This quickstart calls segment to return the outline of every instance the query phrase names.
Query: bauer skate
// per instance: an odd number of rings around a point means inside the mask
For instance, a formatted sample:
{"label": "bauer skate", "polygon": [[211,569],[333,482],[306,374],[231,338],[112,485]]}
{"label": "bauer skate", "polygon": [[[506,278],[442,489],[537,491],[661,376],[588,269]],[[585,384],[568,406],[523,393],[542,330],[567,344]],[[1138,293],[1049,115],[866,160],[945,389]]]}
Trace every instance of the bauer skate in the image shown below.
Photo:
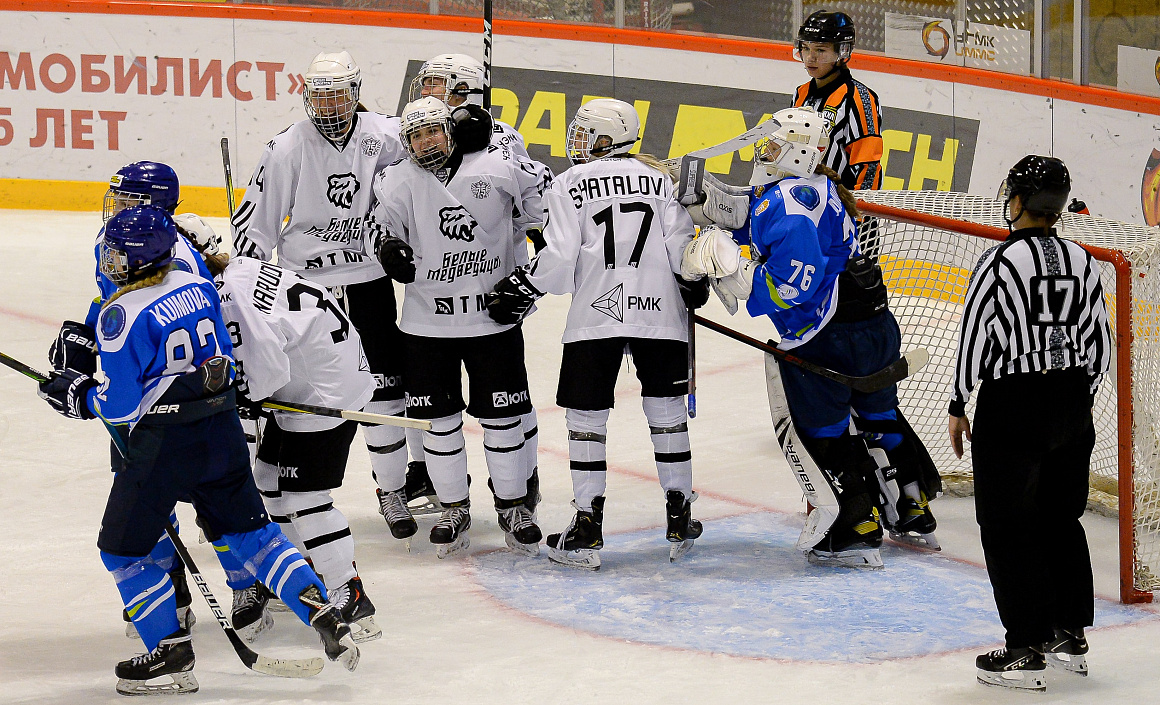
{"label": "bauer skate", "polygon": [[598,551],[603,547],[602,523],[605,498],[601,496],[592,498],[592,508],[589,512],[578,508],[575,501],[571,502],[578,511],[569,525],[563,533],[549,535],[547,539],[548,555],[550,561],[561,565],[595,571],[600,569],[601,563]]}
{"label": "bauer skate", "polygon": [[231,622],[235,631],[247,643],[252,643],[263,633],[273,627],[274,621],[267,606],[273,594],[259,581],[255,581],[252,585],[244,589],[233,591],[233,602],[231,612]]}
{"label": "bauer skate", "polygon": [[435,490],[431,481],[424,461],[413,461],[408,463],[405,487],[404,485],[408,508],[412,516],[421,516],[439,514],[442,510]]}
{"label": "bauer skate", "polygon": [[385,493],[381,488],[376,488],[376,492],[379,503],[379,512],[385,519],[393,538],[406,541],[406,549],[410,551],[410,539],[417,531],[417,523],[407,505],[405,494],[405,488]]}
{"label": "bauer skate", "polygon": [[376,609],[364,592],[361,577],[355,576],[344,584],[328,592],[329,602],[339,608],[342,620],[350,627],[354,643],[362,643],[380,638],[383,632],[374,619]]}
{"label": "bauer skate", "polygon": [[854,526],[843,529],[834,530],[818,544],[807,552],[807,560],[810,564],[827,567],[841,567],[871,569],[882,569],[884,565],[881,558],[880,547],[882,539],[882,531],[876,508],[872,508],[870,516]]}
{"label": "bauer skate", "polygon": [[[189,590],[184,566],[169,573],[174,586],[176,603],[176,614],[180,626],[188,631],[192,631],[192,627],[196,622],[196,616],[191,608],[192,596]],[[123,609],[123,619],[125,623],[125,634],[127,638],[138,639],[139,635],[127,609]]]}
{"label": "bauer skate", "polygon": [[[116,686],[117,692],[123,695],[157,695],[198,692],[199,686],[193,672],[195,660],[190,633],[187,629],[182,628],[163,639],[153,651],[118,663],[114,671],[119,680]],[[152,682],[162,678],[169,679],[161,682]]]}
{"label": "bauer skate", "polygon": [[1046,665],[1044,654],[1032,648],[1004,648],[978,656],[976,662],[978,682],[982,684],[1020,690],[1046,691],[1045,669]]}
{"label": "bauer skate", "polygon": [[700,537],[703,531],[702,523],[691,518],[691,503],[697,499],[697,493],[692,493],[691,498],[687,499],[681,491],[671,490],[666,495],[667,532],[666,537],[672,544],[670,548],[670,562],[674,562],[689,552],[693,546],[694,540]]}
{"label": "bauer skate", "polygon": [[319,635],[324,647],[325,654],[329,660],[340,662],[343,667],[352,672],[356,669],[359,661],[360,653],[352,637],[350,627],[344,622],[337,606],[324,600],[317,585],[310,585],[300,593],[299,600],[309,609],[309,622]]}
{"label": "bauer skate", "polygon": [[904,494],[897,502],[898,519],[889,529],[890,538],[896,542],[911,545],[940,552],[941,547],[934,533],[938,523],[929,507],[929,502],[924,492],[919,490],[920,499],[916,500]]}
{"label": "bauer skate", "polygon": [[435,523],[430,533],[430,542],[436,545],[436,554],[438,558],[443,559],[466,551],[471,544],[465,532],[470,528],[470,500],[443,505],[442,517]]}
{"label": "bauer skate", "polygon": [[1088,644],[1082,629],[1076,630],[1069,630],[1055,629],[1055,638],[1043,645],[1044,656],[1047,664],[1053,668],[1085,677],[1089,674],[1085,655],[1088,651]]}

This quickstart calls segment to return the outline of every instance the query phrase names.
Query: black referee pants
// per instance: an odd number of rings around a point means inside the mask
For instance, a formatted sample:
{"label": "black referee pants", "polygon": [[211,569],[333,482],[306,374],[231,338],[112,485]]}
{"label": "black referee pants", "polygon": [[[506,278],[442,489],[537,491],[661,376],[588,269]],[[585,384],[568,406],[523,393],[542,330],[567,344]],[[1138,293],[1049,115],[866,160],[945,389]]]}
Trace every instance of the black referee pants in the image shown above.
{"label": "black referee pants", "polygon": [[1080,519],[1086,506],[1090,460],[1095,438],[1086,371],[1075,369],[1016,375],[985,381],[979,391],[972,442],[976,515],[988,571],[1008,648],[1036,646],[1053,637],[1053,627],[1075,629],[1092,625],[1094,606],[1093,578],[1088,544]]}

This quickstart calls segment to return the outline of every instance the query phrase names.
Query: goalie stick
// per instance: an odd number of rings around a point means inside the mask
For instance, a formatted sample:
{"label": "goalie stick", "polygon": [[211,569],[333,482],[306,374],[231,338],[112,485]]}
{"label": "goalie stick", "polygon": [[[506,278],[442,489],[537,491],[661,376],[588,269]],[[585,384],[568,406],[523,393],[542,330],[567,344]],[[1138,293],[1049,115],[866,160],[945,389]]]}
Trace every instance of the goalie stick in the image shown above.
{"label": "goalie stick", "polygon": [[778,349],[771,343],[765,343],[701,316],[695,316],[696,323],[767,353],[778,359],[844,385],[860,392],[869,393],[883,389],[904,379],[923,368],[929,360],[929,352],[924,348],[917,348],[906,353],[896,362],[867,376],[854,376],[846,375],[803,359],[789,352]]}

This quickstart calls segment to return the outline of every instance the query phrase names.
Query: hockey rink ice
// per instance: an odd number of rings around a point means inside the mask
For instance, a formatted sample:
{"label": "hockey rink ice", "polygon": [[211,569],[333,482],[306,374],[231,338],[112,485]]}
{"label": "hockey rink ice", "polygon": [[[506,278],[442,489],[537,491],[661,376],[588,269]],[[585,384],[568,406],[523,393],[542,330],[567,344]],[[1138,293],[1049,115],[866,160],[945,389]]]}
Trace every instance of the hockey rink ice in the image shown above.
{"label": "hockey rink ice", "polygon": [[[698,329],[698,417],[691,420],[696,516],[705,522],[705,533],[685,559],[669,564],[663,505],[634,373],[624,365],[609,426],[609,471],[602,570],[590,574],[507,552],[490,502],[478,423],[466,422],[474,502],[469,555],[439,561],[426,537],[434,519],[423,516],[411,547],[391,538],[378,510],[364,444],[355,440],[345,484],[334,497],[352,525],[361,575],[385,637],[363,645],[359,669],[352,675],[333,663],[312,680],[276,679],[246,671],[198,594],[194,596],[197,693],[179,700],[203,703],[651,703],[956,704],[977,703],[1153,703],[1160,697],[1160,609],[1119,605],[1115,521],[1095,514],[1085,517],[1096,573],[1097,604],[1087,679],[1049,670],[1047,694],[1018,693],[975,684],[974,656],[1003,643],[969,499],[940,498],[932,504],[943,552],[932,553],[885,543],[883,572],[814,568],[792,549],[803,519],[803,502],[772,435],[760,353],[704,329]],[[115,692],[114,663],[144,650],[140,642],[124,637],[120,598],[94,547],[109,486],[108,439],[99,423],[65,420],[36,396],[34,383],[4,367],[0,372],[0,703],[124,703]],[[0,350],[40,369],[62,319],[82,319],[94,290],[92,241],[100,226],[99,213],[0,212]],[[528,366],[540,426],[541,526],[545,534],[562,531],[573,514],[563,410],[553,405],[567,297],[548,297],[525,324]],[[253,647],[274,657],[321,656],[316,634],[287,613],[275,613],[276,627]],[[230,594],[209,544],[198,544],[191,507],[180,505],[182,535],[221,603],[229,606]],[[714,298],[704,314],[764,340],[773,326],[740,313],[731,319]],[[220,234],[227,231],[226,219],[209,220]]]}

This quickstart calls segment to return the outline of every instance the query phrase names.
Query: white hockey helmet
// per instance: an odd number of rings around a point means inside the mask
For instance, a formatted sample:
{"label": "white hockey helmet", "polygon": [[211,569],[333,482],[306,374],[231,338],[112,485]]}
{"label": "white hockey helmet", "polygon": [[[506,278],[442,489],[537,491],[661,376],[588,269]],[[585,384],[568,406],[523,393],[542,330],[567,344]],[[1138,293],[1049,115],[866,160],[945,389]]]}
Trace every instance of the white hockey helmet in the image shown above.
{"label": "white hockey helmet", "polygon": [[568,129],[566,143],[566,154],[573,164],[585,163],[592,159],[628,153],[640,138],[640,120],[635,108],[624,101],[613,99],[594,99],[584,104],[578,111]]}
{"label": "white hockey helmet", "polygon": [[333,142],[342,141],[351,129],[358,103],[361,84],[361,71],[347,51],[328,53],[318,53],[311,62],[304,76],[303,99],[307,115],[322,135]]}
{"label": "white hockey helmet", "polygon": [[434,96],[453,108],[466,103],[482,106],[485,83],[484,65],[473,57],[463,54],[442,54],[427,61],[422,65],[418,74],[412,81],[409,88],[409,101],[415,101],[423,97]]}
{"label": "white hockey helmet", "polygon": [[454,141],[452,135],[452,121],[449,108],[440,100],[431,95],[408,103],[403,109],[401,117],[401,135],[404,146],[412,160],[423,169],[434,172],[444,165],[454,149]]}
{"label": "white hockey helmet", "polygon": [[791,176],[811,176],[829,144],[829,128],[822,116],[810,107],[793,107],[778,111],[771,117],[781,125],[771,136],[755,144],[754,169],[750,185],[759,185]]}
{"label": "white hockey helmet", "polygon": [[211,256],[219,253],[222,239],[204,219],[194,213],[182,213],[172,217],[179,233],[192,243],[195,249],[204,256]]}

